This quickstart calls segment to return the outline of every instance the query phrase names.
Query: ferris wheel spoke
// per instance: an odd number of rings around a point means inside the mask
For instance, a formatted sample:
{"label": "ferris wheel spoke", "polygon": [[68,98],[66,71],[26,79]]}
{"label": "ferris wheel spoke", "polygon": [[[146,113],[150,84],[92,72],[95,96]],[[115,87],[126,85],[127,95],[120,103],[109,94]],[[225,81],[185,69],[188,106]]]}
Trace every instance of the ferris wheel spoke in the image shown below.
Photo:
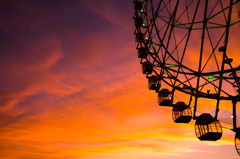
{"label": "ferris wheel spoke", "polygon": [[[188,5],[186,4],[186,7],[182,13],[181,13],[177,19],[174,20],[177,21],[173,24],[176,26],[183,26],[187,29],[188,29],[190,28],[186,26],[192,24],[190,22],[186,23],[182,23],[178,20],[185,14],[186,11],[187,13],[186,12],[188,19],[189,19],[188,9],[191,4],[192,4],[193,0],[191,1],[190,2]],[[167,21],[163,19],[165,18],[169,19],[170,18],[162,15],[158,18],[160,18],[164,21],[165,21],[166,24],[167,22]],[[174,24],[177,23],[179,24]],[[184,1],[186,2],[186,0]]]}
{"label": "ferris wheel spoke", "polygon": [[[173,55],[177,49],[182,43],[184,40],[189,34],[189,32],[187,32],[180,41],[177,45],[173,50],[173,52],[172,50],[169,54]],[[169,58],[173,58],[169,56],[168,57],[166,60],[166,62]],[[180,60],[176,60],[179,62],[180,64]]]}
{"label": "ferris wheel spoke", "polygon": [[207,20],[209,18],[217,6],[220,1],[221,0],[217,0],[217,1],[214,6],[210,11],[210,13],[209,11],[207,18],[208,16]]}
{"label": "ferris wheel spoke", "polygon": [[[187,80],[182,83],[184,83],[188,82],[189,86],[192,87],[193,87],[190,81],[196,77],[197,76],[191,77],[193,78],[188,78],[188,77],[185,73],[184,75],[186,79]],[[183,72],[185,71],[181,68],[181,69]]]}
{"label": "ferris wheel spoke", "polygon": [[[158,30],[157,31],[157,32],[161,32],[166,26],[168,23],[166,23]],[[156,34],[152,36],[154,37],[153,38],[158,35]]]}
{"label": "ferris wheel spoke", "polygon": [[166,46],[165,56],[164,57],[164,62],[167,54],[167,51],[169,46],[170,40],[172,38],[170,38],[172,35],[174,27],[174,21],[177,14],[177,12],[179,4],[179,0],[178,0],[176,5],[175,6],[173,13],[171,18],[170,18],[172,23],[170,27],[171,27],[170,31],[169,32],[168,38]]}
{"label": "ferris wheel spoke", "polygon": [[[215,79],[216,80],[212,80],[212,78],[208,78],[209,79],[203,78],[205,81],[206,82],[198,87],[200,88],[199,91],[202,92],[202,91],[206,85],[211,84],[209,85],[213,85],[215,92],[216,94],[217,92],[216,87],[217,87],[214,83],[214,81],[218,81]],[[210,79],[210,81],[208,80]]]}
{"label": "ferris wheel spoke", "polygon": [[[225,21],[225,23],[227,23],[227,19],[225,11],[221,12],[223,13]],[[223,3],[222,5],[222,0],[220,0],[221,9],[224,10]]]}
{"label": "ferris wheel spoke", "polygon": [[[234,80],[237,85],[238,88],[240,88],[240,80],[236,73],[236,72],[232,66],[231,63],[228,63],[228,64],[230,67],[232,71],[232,73],[231,74]],[[228,56],[226,55],[227,60],[228,58]],[[240,91],[239,89],[238,91]]]}
{"label": "ferris wheel spoke", "polygon": [[[181,88],[185,89],[191,87],[189,88],[193,88],[191,83],[191,79],[192,80],[196,78],[196,75],[190,78],[189,77],[185,75],[186,80],[182,80],[180,83],[181,84],[176,85],[176,87],[184,86]],[[186,82],[190,83],[189,84],[189,86],[186,85]]]}
{"label": "ferris wheel spoke", "polygon": [[[192,24],[189,29],[188,31],[188,35],[186,41],[183,51],[181,59],[179,63],[182,63],[186,50],[190,37],[193,25],[194,24]],[[194,22],[198,9],[199,3],[201,1],[198,0],[198,1],[194,15],[192,21]],[[178,77],[180,69],[180,67],[179,67],[177,72],[176,79]]]}
{"label": "ferris wheel spoke", "polygon": [[231,82],[233,80],[230,81],[229,79],[225,79],[226,82],[232,85],[233,85],[233,89],[234,87],[238,87],[236,83],[235,85],[236,82],[235,81]]}
{"label": "ferris wheel spoke", "polygon": [[[175,21],[171,20],[175,17],[175,14],[174,14],[169,18],[169,22],[165,24],[168,24],[165,32],[163,36],[163,38],[161,38],[159,34],[159,30],[156,28],[159,27],[155,24],[156,33],[157,33],[159,39],[161,44],[163,45],[165,43],[163,43],[169,29],[170,29],[169,33],[170,31],[169,35],[170,37],[173,27],[173,25],[170,26],[170,23]],[[163,56],[163,62],[166,56],[166,51],[165,52]],[[167,46],[165,46],[165,51],[166,49],[167,51],[167,47],[169,43],[169,39],[168,42]],[[176,5],[175,8],[175,12],[176,12],[178,5]],[[179,0],[178,1],[179,3]]]}
{"label": "ferris wheel spoke", "polygon": [[207,30],[206,28],[208,37],[212,50],[212,52],[205,64],[201,70],[202,73],[203,71],[207,65],[210,60],[210,59],[212,56],[213,55],[214,55],[214,59],[216,63],[216,65],[218,69],[219,72],[220,70],[219,66],[216,56],[216,52],[215,51],[219,45],[219,44],[222,40],[226,32],[225,30],[224,32],[220,38],[215,46],[216,47],[213,47],[213,43],[208,29]]}
{"label": "ferris wheel spoke", "polygon": [[227,6],[228,7],[222,8],[223,9],[213,15],[210,15],[206,18],[209,20],[217,16],[228,9],[232,8],[233,6],[238,4],[240,2],[238,1],[234,2],[232,4]]}
{"label": "ferris wheel spoke", "polygon": [[[180,21],[180,17],[181,19],[182,17],[187,11],[188,23],[191,23],[190,22],[190,18],[188,14],[188,9],[191,5],[193,2],[193,0],[191,0],[189,4],[187,5],[186,6],[186,7],[179,16],[176,20],[176,22],[179,22],[180,23],[179,19]],[[186,0],[185,0],[185,4],[186,4]],[[191,24],[189,24],[189,25],[190,25]]]}
{"label": "ferris wheel spoke", "polygon": [[[152,8],[154,8],[158,7],[158,8],[162,5],[160,4],[164,1],[159,1],[158,3],[154,4],[153,5],[152,0],[149,2],[152,4]],[[150,12],[151,13],[153,11],[149,10],[148,13]]]}
{"label": "ferris wheel spoke", "polygon": [[164,8],[162,9],[165,9],[170,17],[171,15],[172,17],[171,10],[170,12],[167,6],[169,6],[169,9],[171,5],[169,4],[171,4],[171,0],[169,0],[169,1],[166,5],[164,1],[161,2],[164,4]]}
{"label": "ferris wheel spoke", "polygon": [[[220,91],[229,97],[231,97],[231,95],[225,91],[219,88],[220,87],[216,85],[215,86],[214,81],[219,81],[216,79],[217,80],[213,80],[213,82],[210,82],[209,83],[208,79],[203,76],[202,75],[202,79],[206,81],[208,81],[207,83],[213,86],[214,88],[214,90],[215,88],[217,92],[216,93],[218,93],[218,91]],[[199,86],[200,90],[199,88],[198,92],[202,92],[200,91],[202,90],[204,86],[207,86],[204,84],[200,85]],[[215,99],[219,99],[219,96],[216,94],[213,94],[213,98]]]}
{"label": "ferris wheel spoke", "polygon": [[[231,17],[232,11],[232,7],[230,7],[228,11],[228,18],[226,24],[227,24],[226,27],[225,43],[224,47],[226,48],[223,50],[222,63],[220,75],[220,77],[224,76],[223,75],[224,68],[225,64],[226,52],[228,44],[229,33]],[[221,94],[222,84],[223,81],[222,78],[220,78],[219,85],[218,96],[220,97]],[[220,99],[217,99],[217,105],[216,109],[215,118],[219,117],[218,116],[219,109],[219,105]],[[233,0],[230,0],[230,2],[229,6],[232,6],[233,2]]]}
{"label": "ferris wheel spoke", "polygon": [[188,8],[190,7],[187,7],[187,1],[185,0],[185,4],[187,11],[187,18],[189,24],[190,22],[189,12]]}
{"label": "ferris wheel spoke", "polygon": [[179,56],[178,47],[177,49],[178,44],[177,44],[175,31],[173,29],[173,37],[176,51],[176,53],[178,61],[180,61]]}
{"label": "ferris wheel spoke", "polygon": [[[163,36],[162,41],[164,41],[169,30],[170,29],[171,30],[173,26],[172,27],[171,21],[172,23],[172,18],[174,17],[170,17],[169,20],[169,22],[166,22],[167,26],[167,27]],[[157,32],[158,34],[160,30],[157,30]],[[169,32],[169,34],[170,34],[170,33]]]}

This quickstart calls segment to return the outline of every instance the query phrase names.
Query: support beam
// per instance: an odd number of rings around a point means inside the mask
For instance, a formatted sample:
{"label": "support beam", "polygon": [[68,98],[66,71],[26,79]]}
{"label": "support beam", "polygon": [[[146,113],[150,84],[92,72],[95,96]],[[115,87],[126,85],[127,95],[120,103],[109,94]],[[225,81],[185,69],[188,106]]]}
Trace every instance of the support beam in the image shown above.
{"label": "support beam", "polygon": [[225,37],[223,54],[222,63],[219,82],[218,96],[216,108],[215,119],[217,119],[219,110],[220,97],[222,89],[222,81],[224,80],[222,80],[224,68],[226,56],[226,54],[228,43],[229,34],[231,19],[232,10],[233,0],[230,0],[228,16],[226,28],[226,33]]}
{"label": "support beam", "polygon": [[206,32],[207,21],[206,16],[207,18],[208,1],[209,0],[206,0],[205,3],[204,19],[203,23],[202,32],[202,38],[200,52],[200,57],[198,71],[197,85],[196,90],[197,90],[195,99],[194,112],[193,116],[194,120],[196,118],[197,104],[198,97],[199,93],[199,87],[200,79],[201,75],[200,77],[201,72],[202,58],[204,46],[205,30]]}

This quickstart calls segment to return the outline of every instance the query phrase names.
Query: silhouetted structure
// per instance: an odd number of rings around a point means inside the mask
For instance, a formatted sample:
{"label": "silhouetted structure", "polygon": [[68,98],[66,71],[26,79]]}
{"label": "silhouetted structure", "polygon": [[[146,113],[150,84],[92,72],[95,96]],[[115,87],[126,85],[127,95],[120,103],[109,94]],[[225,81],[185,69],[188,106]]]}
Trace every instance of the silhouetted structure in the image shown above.
{"label": "silhouetted structure", "polygon": [[163,89],[159,91],[158,94],[158,104],[161,106],[172,106],[172,93],[167,89]]}
{"label": "silhouetted structure", "polygon": [[174,122],[179,123],[189,123],[191,121],[192,117],[192,112],[190,107],[188,106],[183,102],[177,102],[173,107],[172,115]]}
{"label": "silhouetted structure", "polygon": [[140,11],[142,8],[142,2],[140,1],[134,0],[133,3],[134,1],[134,6],[136,11]]}
{"label": "silhouetted structure", "polygon": [[240,131],[237,131],[235,135],[235,147],[239,155],[240,155]]}
{"label": "silhouetted structure", "polygon": [[208,113],[204,113],[197,117],[195,125],[195,129],[196,135],[200,140],[209,141],[215,141],[220,139],[222,135],[222,128],[219,122],[219,121],[214,118],[209,114]]}
{"label": "silhouetted structure", "polygon": [[[173,107],[172,112],[172,116],[175,123],[189,123],[192,119],[196,120],[195,127],[196,136],[201,140],[206,141],[215,141],[220,139],[222,135],[222,128],[218,120],[218,115],[220,108],[220,101],[224,100],[231,101],[233,105],[232,110],[232,128],[227,128],[236,133],[235,142],[237,151],[240,156],[240,129],[237,124],[237,108],[236,104],[240,101],[240,66],[235,65],[233,61],[238,58],[232,54],[229,57],[228,52],[236,47],[236,39],[230,40],[229,36],[240,37],[240,32],[234,31],[232,35],[229,30],[234,30],[234,26],[240,23],[240,9],[239,11],[240,0],[229,0],[221,1],[217,0],[205,1],[175,1],[161,0],[157,1],[143,0],[133,0],[135,12],[133,16],[134,22],[134,32],[139,61],[142,66],[142,73],[147,75],[148,81],[148,89],[155,90],[158,94],[158,105]],[[198,102],[200,98],[205,99],[211,99],[216,101],[215,112],[214,117],[207,113],[197,116],[198,108]],[[190,100],[188,106],[183,102],[172,103],[176,91],[181,92],[190,96]],[[167,89],[159,90],[162,84],[166,85],[171,91]],[[193,111],[189,108],[194,97]],[[233,8],[237,6],[237,11]],[[191,50],[195,50],[193,55]],[[192,59],[194,55],[194,63]]]}
{"label": "silhouetted structure", "polygon": [[144,35],[141,33],[136,33],[136,42],[138,42],[143,43],[144,41]]}
{"label": "silhouetted structure", "polygon": [[151,74],[153,71],[153,67],[152,63],[151,63],[147,61],[146,60],[143,64],[142,62],[142,73],[145,74]]}
{"label": "silhouetted structure", "polygon": [[137,27],[141,27],[143,24],[143,19],[139,17],[136,17],[135,20],[135,26]]}
{"label": "silhouetted structure", "polygon": [[148,87],[150,90],[154,90],[158,91],[160,89],[161,85],[159,77],[155,75],[151,75],[153,76],[149,77],[148,82]]}
{"label": "silhouetted structure", "polygon": [[138,47],[138,58],[147,58],[148,50],[148,49],[144,47],[140,47],[139,49]]}

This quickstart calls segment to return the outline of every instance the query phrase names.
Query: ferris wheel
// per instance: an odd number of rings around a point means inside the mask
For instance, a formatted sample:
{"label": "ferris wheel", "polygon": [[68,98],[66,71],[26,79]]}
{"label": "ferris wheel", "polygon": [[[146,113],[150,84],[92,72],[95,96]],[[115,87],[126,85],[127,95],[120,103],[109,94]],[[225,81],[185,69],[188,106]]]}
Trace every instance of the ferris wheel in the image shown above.
{"label": "ferris wheel", "polygon": [[[239,41],[240,33],[240,0],[149,0],[133,0],[135,11],[133,18],[135,22],[135,28],[134,32],[136,40],[136,48],[138,52],[138,57],[142,66],[142,73],[145,74],[148,80],[148,88],[157,92],[158,96],[157,100],[159,105],[172,107],[172,116],[175,123],[188,123],[192,120],[195,120],[195,131],[197,138],[203,141],[214,141],[219,140],[222,136],[222,127],[218,117],[221,101],[231,101],[231,105],[227,108],[232,111],[231,120],[231,130],[236,133],[235,138],[235,144],[237,152],[240,156],[240,128],[237,124],[237,104],[240,100],[240,45]],[[199,99],[208,99],[213,101],[214,105],[214,112],[199,114],[199,107],[198,103]],[[181,101],[175,100],[177,91],[189,96],[188,103]]]}

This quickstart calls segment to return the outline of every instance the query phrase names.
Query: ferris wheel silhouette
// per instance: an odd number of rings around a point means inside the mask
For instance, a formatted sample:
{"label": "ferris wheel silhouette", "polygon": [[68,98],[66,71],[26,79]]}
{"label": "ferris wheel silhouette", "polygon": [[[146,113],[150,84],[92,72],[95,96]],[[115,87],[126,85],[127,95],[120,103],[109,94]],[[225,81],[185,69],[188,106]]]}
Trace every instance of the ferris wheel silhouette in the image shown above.
{"label": "ferris wheel silhouette", "polygon": [[[203,141],[215,141],[221,139],[223,130],[221,124],[222,121],[218,120],[218,115],[220,108],[220,101],[231,101],[232,121],[230,129],[236,133],[235,138],[235,144],[237,152],[240,156],[240,128],[237,124],[237,112],[236,106],[240,99],[240,67],[237,59],[240,49],[239,42],[235,39],[240,37],[240,21],[239,0],[210,0],[212,1],[188,0],[133,0],[135,12],[133,17],[135,24],[134,32],[136,43],[136,48],[138,52],[138,57],[142,66],[142,73],[145,74],[148,80],[148,89],[156,91],[158,104],[162,106],[172,107],[172,117],[175,123],[188,123],[192,120],[195,120],[195,131],[197,138]],[[214,101],[216,105],[214,113],[205,113],[197,114],[199,106],[197,101],[201,98],[206,98]],[[180,92],[189,95],[189,102],[187,103],[180,101],[175,102],[176,92]],[[168,87],[162,88],[163,83]]]}

